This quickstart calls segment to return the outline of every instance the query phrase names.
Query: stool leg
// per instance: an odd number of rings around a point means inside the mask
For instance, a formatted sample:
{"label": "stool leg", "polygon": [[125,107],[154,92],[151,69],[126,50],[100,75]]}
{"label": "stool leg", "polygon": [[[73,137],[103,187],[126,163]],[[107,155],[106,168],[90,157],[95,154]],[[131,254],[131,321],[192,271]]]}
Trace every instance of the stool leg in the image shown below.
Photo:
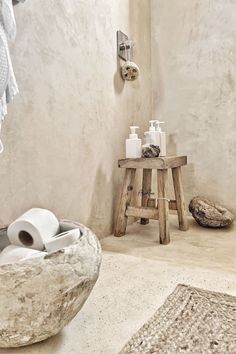
{"label": "stool leg", "polygon": [[186,207],[183,190],[181,175],[181,167],[175,167],[177,168],[172,168],[172,174],[174,186],[177,209],[179,224],[179,229],[183,231],[189,230],[188,229],[188,221],[187,216]]}
{"label": "stool leg", "polygon": [[[147,207],[148,205],[148,201],[150,197],[151,190],[152,174],[152,170],[150,169],[143,169],[143,173],[142,188],[142,205],[143,207]],[[142,217],[140,223],[144,225],[148,224],[149,223],[149,219],[143,218]]]}
{"label": "stool leg", "polygon": [[133,186],[136,172],[136,169],[132,168],[127,168],[126,170],[122,188],[122,190],[119,203],[119,207],[116,221],[115,225],[114,236],[115,236],[119,237],[125,235],[128,218],[126,215],[126,211],[127,207],[130,203],[133,190]]}
{"label": "stool leg", "polygon": [[159,227],[160,243],[163,244],[167,244],[170,242],[169,221],[169,202],[164,198],[167,198],[167,183],[168,171],[169,170],[166,169],[162,170],[158,170],[158,201],[159,223]]}

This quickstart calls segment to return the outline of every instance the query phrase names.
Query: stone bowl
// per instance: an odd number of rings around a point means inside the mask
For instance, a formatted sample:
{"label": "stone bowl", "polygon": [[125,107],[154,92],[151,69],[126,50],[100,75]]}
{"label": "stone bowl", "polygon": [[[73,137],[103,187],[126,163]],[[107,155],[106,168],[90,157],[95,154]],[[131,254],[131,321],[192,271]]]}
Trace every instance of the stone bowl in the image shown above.
{"label": "stone bowl", "polygon": [[[0,347],[18,347],[27,345],[44,340],[60,332],[75,316],[82,307],[89,295],[98,277],[101,261],[101,248],[98,240],[93,232],[84,226],[76,222],[62,221],[60,225],[61,232],[80,227],[81,235],[77,242],[69,246],[58,251],[44,254],[36,257],[10,264],[0,266]],[[2,233],[7,231],[7,228],[1,230]]]}

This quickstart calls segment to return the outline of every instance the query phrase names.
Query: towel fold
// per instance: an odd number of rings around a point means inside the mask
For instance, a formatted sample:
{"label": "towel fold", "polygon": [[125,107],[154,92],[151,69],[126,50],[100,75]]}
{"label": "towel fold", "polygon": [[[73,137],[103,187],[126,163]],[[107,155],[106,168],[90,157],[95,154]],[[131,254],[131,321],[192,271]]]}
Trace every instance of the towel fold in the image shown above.
{"label": "towel fold", "polygon": [[0,20],[1,23],[5,31],[7,39],[9,42],[13,42],[15,40],[16,34],[16,27],[15,16],[14,16],[12,0],[0,0],[1,5]]}
{"label": "towel fold", "polygon": [[[11,59],[8,44],[14,42],[16,34],[16,24],[13,9],[12,0],[0,0],[0,46],[1,44],[0,52],[1,56],[6,60],[0,60],[0,70],[1,74],[0,91],[0,128],[3,120],[7,113],[7,104],[11,102],[14,96],[19,92],[16,80],[14,73]],[[3,149],[1,141],[0,142],[0,154]]]}

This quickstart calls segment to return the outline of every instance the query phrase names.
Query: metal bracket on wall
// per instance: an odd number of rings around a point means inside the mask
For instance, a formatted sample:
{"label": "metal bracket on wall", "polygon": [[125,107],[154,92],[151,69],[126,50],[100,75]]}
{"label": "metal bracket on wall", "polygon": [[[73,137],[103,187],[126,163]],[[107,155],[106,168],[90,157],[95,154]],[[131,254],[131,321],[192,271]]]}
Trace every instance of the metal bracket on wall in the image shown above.
{"label": "metal bracket on wall", "polygon": [[117,53],[118,57],[125,61],[129,60],[131,61],[133,57],[133,48],[134,44],[129,38],[126,34],[119,30],[117,32]]}

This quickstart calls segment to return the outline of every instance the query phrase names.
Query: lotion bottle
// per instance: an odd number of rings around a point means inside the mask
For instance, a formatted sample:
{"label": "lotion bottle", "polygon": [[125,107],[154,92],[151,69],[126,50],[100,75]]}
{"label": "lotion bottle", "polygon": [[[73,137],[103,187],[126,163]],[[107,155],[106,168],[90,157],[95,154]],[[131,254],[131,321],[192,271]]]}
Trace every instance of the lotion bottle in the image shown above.
{"label": "lotion bottle", "polygon": [[136,133],[136,129],[140,128],[136,126],[130,126],[131,132],[131,134],[129,134],[129,138],[127,139],[126,140],[126,158],[141,158],[142,154],[142,144],[141,139],[139,139],[137,134]]}
{"label": "lotion bottle", "polygon": [[160,148],[160,157],[165,157],[166,155],[166,133],[161,130],[160,124],[161,124],[165,123],[157,120],[155,121],[157,125],[156,130],[156,146],[157,144]]}
{"label": "lotion bottle", "polygon": [[156,145],[156,130],[154,124],[157,121],[155,120],[151,120],[149,121],[151,125],[150,125],[148,133],[149,133],[150,143],[150,144],[155,145]]}

